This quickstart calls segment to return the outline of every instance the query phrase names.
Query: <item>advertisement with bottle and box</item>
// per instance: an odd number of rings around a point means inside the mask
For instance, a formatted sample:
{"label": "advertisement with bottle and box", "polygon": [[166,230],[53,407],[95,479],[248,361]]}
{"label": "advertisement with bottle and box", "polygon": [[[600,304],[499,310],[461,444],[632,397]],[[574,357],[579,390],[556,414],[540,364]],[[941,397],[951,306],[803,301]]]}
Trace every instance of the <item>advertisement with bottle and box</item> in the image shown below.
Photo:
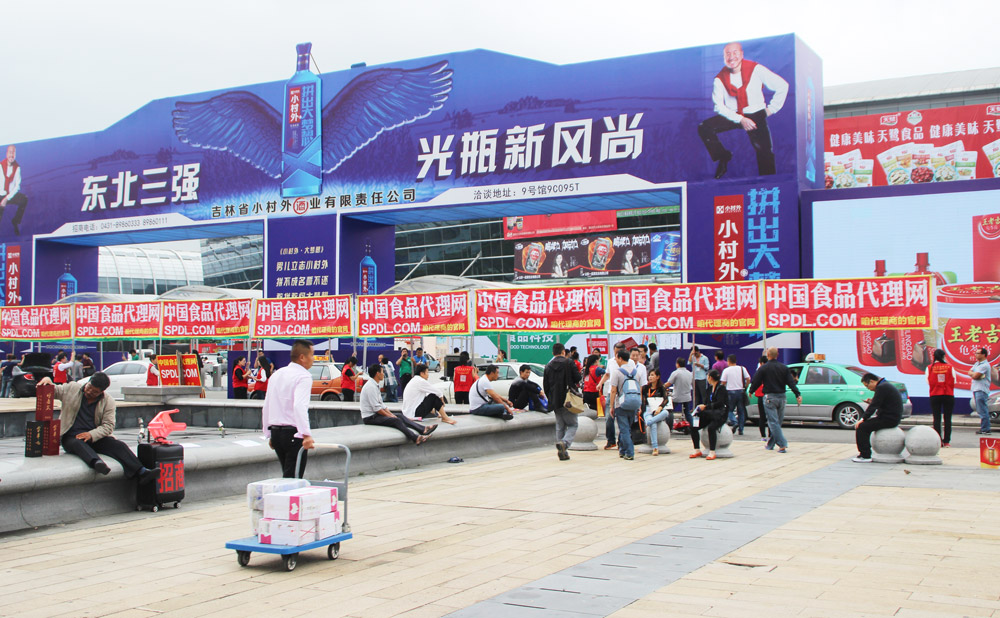
{"label": "advertisement with bottle and box", "polygon": [[928,385],[925,373],[936,349],[943,349],[956,372],[956,396],[967,396],[971,381],[969,375],[978,349],[987,348],[993,388],[1000,389],[1000,199],[1000,189],[965,192],[818,201],[812,203],[813,271],[814,278],[855,276],[932,275],[935,289],[933,312],[935,329],[891,329],[851,332],[815,332],[814,348],[833,362],[853,365],[889,379],[904,382],[911,396],[928,397]]}

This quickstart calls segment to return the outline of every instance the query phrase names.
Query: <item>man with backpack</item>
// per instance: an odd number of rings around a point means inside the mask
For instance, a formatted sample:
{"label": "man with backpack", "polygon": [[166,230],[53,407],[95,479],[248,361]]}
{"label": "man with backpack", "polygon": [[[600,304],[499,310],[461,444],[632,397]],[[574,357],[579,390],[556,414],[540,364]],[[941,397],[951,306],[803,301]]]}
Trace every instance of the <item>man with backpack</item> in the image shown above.
{"label": "man with backpack", "polygon": [[620,457],[630,461],[634,459],[634,445],[631,438],[631,428],[636,419],[637,412],[641,406],[641,391],[637,381],[638,373],[635,364],[630,360],[629,355],[623,348],[616,353],[615,360],[617,367],[608,372],[610,386],[609,403],[613,408],[613,412],[618,429],[618,445]]}

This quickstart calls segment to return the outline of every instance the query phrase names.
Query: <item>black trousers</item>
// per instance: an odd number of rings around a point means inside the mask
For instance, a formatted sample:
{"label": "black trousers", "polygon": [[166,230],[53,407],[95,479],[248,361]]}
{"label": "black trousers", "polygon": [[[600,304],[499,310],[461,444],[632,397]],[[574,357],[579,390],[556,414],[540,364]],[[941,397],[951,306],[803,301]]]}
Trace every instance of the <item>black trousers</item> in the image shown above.
{"label": "black trousers", "polygon": [[517,398],[512,401],[514,409],[529,409],[529,406],[533,406],[534,411],[544,411],[539,395],[526,389],[522,389]]}
{"label": "black trousers", "polygon": [[269,427],[271,434],[271,442],[282,468],[282,477],[287,478],[304,478],[304,471],[306,466],[308,451],[302,453],[301,465],[297,477],[295,467],[297,457],[302,447],[303,439],[294,437],[297,429],[291,426],[277,425]]}
{"label": "black trousers", "polygon": [[93,442],[87,442],[67,433],[61,439],[64,450],[79,457],[92,468],[99,459],[98,455],[106,455],[118,461],[124,469],[126,477],[132,478],[139,474],[143,467],[141,463],[137,457],[124,442],[118,440],[111,436],[105,437]]}
{"label": "black trousers", "polygon": [[266,396],[266,391],[254,390],[250,395],[249,399],[260,400],[264,400]]}
{"label": "black trousers", "polygon": [[878,415],[863,421],[856,430],[856,443],[861,457],[866,458],[872,458],[872,451],[870,441],[871,434],[880,429],[891,428],[899,425],[899,419],[882,419]]}
{"label": "black trousers", "polygon": [[15,230],[15,234],[19,234],[18,226],[19,226],[23,218],[26,206],[28,201],[26,197],[23,193],[19,192],[9,198],[6,206],[0,212],[0,218],[2,218],[3,211],[12,204],[17,206],[17,209],[12,219],[12,223]]}
{"label": "black trousers", "polygon": [[377,414],[362,419],[365,425],[381,426],[394,428],[403,433],[406,438],[412,442],[416,442],[418,436],[422,434],[426,428],[424,426],[401,414],[394,414],[391,416],[385,416]]}
{"label": "black trousers", "polygon": [[233,395],[234,399],[248,399],[248,392],[247,387],[233,387]]}
{"label": "black trousers", "polygon": [[767,428],[767,422],[764,407],[763,397],[757,397],[758,409],[758,427],[762,438],[766,438]]}
{"label": "black trousers", "polygon": [[700,434],[701,430],[707,428],[709,437],[709,450],[712,451],[716,450],[718,434],[722,426],[726,423],[728,416],[727,412],[723,410],[704,410],[698,413],[699,421],[699,428],[691,428],[691,434],[693,445],[696,451],[700,449]]}
{"label": "black trousers", "polygon": [[[933,425],[935,430],[941,438],[943,443],[950,443],[952,424],[952,415],[954,407],[955,399],[953,395],[939,395],[930,397],[930,403],[933,416]],[[941,426],[942,414],[944,418],[944,434]]]}
{"label": "black trousers", "polygon": [[353,390],[343,389],[341,394],[342,396],[342,400],[346,402],[347,401],[354,401],[354,397],[355,391]]}
{"label": "black trousers", "polygon": [[412,374],[401,374],[399,382],[399,392],[401,397],[405,390],[406,386],[412,378]]}
{"label": "black trousers", "polygon": [[775,162],[771,138],[767,123],[767,114],[766,110],[744,115],[756,123],[756,129],[746,132],[741,125],[719,115],[707,119],[698,125],[698,133],[710,155],[713,161],[732,158],[731,152],[724,147],[718,137],[719,133],[738,129],[747,133],[756,154],[759,175],[772,175],[776,173]]}
{"label": "black trousers", "polygon": [[439,396],[432,394],[428,394],[415,410],[414,416],[417,418],[437,417],[436,411],[440,409],[444,406],[444,402]]}
{"label": "black trousers", "polygon": [[582,394],[584,405],[596,411],[598,406],[597,401],[599,393],[595,392],[586,392],[585,390]]}
{"label": "black trousers", "polygon": [[700,380],[694,380],[694,386],[693,390],[694,400],[693,407],[707,402],[707,379],[702,379]]}
{"label": "black trousers", "polygon": [[469,391],[455,391],[455,403],[460,404],[469,404]]}

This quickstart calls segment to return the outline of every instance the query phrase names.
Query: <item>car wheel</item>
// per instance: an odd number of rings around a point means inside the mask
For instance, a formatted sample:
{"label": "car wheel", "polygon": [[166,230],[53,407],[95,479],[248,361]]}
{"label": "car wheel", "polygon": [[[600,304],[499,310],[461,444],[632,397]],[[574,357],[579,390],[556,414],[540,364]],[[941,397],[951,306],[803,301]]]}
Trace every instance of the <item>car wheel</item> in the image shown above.
{"label": "car wheel", "polygon": [[1000,419],[1000,410],[992,410],[989,414],[991,421],[991,423],[997,423]]}
{"label": "car wheel", "polygon": [[862,419],[863,411],[860,406],[854,403],[842,403],[835,408],[833,414],[833,419],[841,429],[853,429]]}
{"label": "car wheel", "polygon": [[341,401],[340,395],[333,393],[327,393],[322,396],[321,400],[326,402],[335,401]]}

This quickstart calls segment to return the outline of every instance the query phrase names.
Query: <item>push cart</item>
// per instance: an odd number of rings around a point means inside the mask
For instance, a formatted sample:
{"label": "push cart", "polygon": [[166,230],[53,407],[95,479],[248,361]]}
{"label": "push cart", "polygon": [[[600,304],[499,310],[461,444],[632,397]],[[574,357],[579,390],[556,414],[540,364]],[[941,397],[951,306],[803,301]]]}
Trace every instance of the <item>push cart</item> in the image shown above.
{"label": "push cart", "polygon": [[[345,444],[324,444],[316,443],[315,448],[331,448],[343,450],[346,454],[344,481],[310,481],[310,486],[338,488],[338,500],[343,502],[343,516],[342,533],[316,541],[296,546],[268,544],[263,544],[258,541],[258,537],[254,536],[227,542],[224,548],[235,550],[239,566],[248,566],[252,552],[281,555],[285,570],[293,571],[297,564],[297,559],[300,552],[323,547],[327,547],[328,558],[335,561],[339,556],[341,542],[352,539],[348,517],[348,482],[351,451]],[[300,450],[296,463],[296,475],[301,469],[301,457],[304,450]]]}

